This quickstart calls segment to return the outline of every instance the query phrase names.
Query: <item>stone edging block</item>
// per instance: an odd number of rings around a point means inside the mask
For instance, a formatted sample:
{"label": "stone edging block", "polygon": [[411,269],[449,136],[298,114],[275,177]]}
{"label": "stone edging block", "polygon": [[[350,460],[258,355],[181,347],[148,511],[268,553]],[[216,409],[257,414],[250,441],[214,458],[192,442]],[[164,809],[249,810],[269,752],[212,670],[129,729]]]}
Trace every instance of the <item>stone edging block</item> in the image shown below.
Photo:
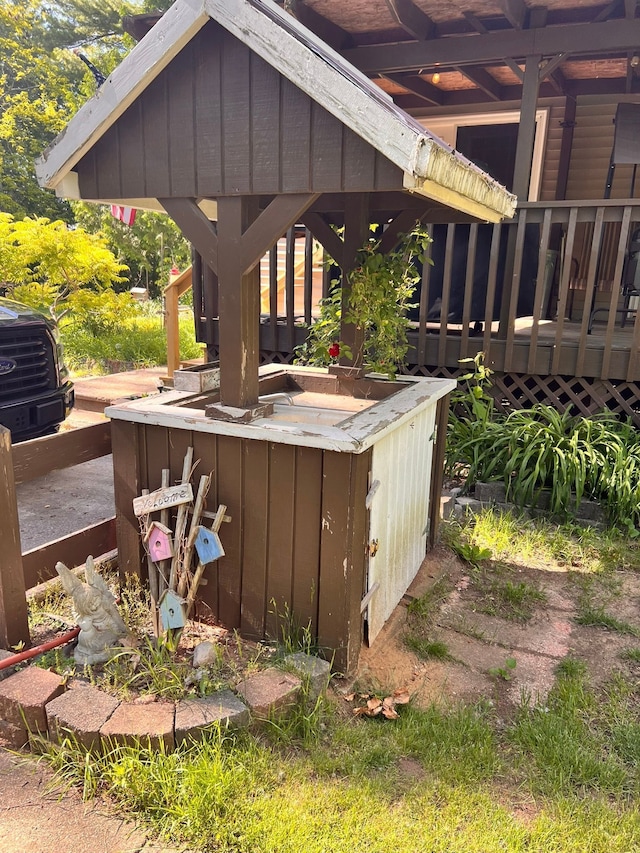
{"label": "stone edging block", "polygon": [[177,702],[154,701],[153,697],[142,697],[132,702],[122,702],[79,679],[73,679],[67,686],[58,674],[31,665],[0,681],[0,743],[11,748],[20,748],[29,742],[29,733],[40,732],[59,742],[69,733],[87,748],[95,748],[102,739],[124,744],[149,741],[151,748],[171,750],[186,739],[198,741],[206,729],[218,723],[235,728],[248,726],[252,719],[264,719],[288,710],[299,700],[303,678],[309,678],[310,696],[314,701],[327,686],[330,674],[330,663],[303,653],[289,655],[284,663],[303,677],[273,667],[248,676],[236,688],[238,695],[227,689],[205,697],[184,699]]}

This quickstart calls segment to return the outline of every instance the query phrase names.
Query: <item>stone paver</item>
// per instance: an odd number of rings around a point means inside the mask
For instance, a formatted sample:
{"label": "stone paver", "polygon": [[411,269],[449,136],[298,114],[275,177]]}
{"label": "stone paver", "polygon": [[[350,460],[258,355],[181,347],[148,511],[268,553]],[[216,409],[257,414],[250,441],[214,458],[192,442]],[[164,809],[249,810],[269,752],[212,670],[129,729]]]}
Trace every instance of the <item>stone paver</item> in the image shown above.
{"label": "stone paver", "polygon": [[249,723],[250,715],[248,708],[236,695],[229,690],[223,690],[209,696],[195,699],[187,699],[176,703],[175,714],[175,740],[177,745],[187,738],[191,740],[199,740],[206,729],[218,723],[232,727],[240,727],[245,726]]}
{"label": "stone paver", "polygon": [[237,691],[250,708],[253,715],[259,718],[267,718],[271,713],[281,711],[295,704],[299,696],[302,682],[300,678],[275,668],[270,668],[250,676],[238,684]]}
{"label": "stone paver", "polygon": [[464,607],[443,610],[439,618],[439,624],[445,627],[477,634],[487,643],[494,643],[505,647],[520,648],[558,658],[565,656],[568,652],[573,623],[565,617],[563,613],[546,612],[524,624],[515,623],[482,613],[473,612]]}
{"label": "stone paver", "polygon": [[145,745],[148,741],[151,749],[158,749],[162,741],[165,749],[169,751],[174,748],[174,704],[169,702],[153,702],[145,704],[122,702],[116,709],[100,730],[101,736],[122,744],[129,745],[137,741],[142,741]]}
{"label": "stone paver", "polygon": [[46,713],[50,738],[58,743],[70,733],[87,748],[93,747],[99,739],[101,729],[119,705],[120,701],[93,686],[76,684],[65,693],[48,703],[46,707]]}
{"label": "stone paver", "polygon": [[52,672],[33,666],[29,666],[0,682],[0,718],[6,723],[17,728],[46,733],[47,727],[45,705],[64,691],[64,681],[60,676]]}

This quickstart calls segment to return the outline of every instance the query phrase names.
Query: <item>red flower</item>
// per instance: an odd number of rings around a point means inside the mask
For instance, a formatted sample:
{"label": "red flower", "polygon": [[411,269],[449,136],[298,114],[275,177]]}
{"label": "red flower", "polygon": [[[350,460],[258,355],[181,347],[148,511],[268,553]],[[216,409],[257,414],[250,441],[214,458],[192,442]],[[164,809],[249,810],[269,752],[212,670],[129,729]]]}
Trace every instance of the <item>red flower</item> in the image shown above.
{"label": "red flower", "polygon": [[337,343],[332,343],[328,350],[329,355],[333,358],[337,358],[340,354],[340,345]]}

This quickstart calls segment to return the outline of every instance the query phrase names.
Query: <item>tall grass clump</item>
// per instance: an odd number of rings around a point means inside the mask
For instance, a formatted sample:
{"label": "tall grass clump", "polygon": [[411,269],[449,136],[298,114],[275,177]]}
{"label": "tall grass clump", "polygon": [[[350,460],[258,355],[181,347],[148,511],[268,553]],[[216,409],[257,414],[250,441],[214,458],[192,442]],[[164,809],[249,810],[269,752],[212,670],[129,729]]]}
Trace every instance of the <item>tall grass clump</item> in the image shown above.
{"label": "tall grass clump", "polygon": [[448,474],[465,479],[468,487],[479,481],[500,480],[505,484],[508,499],[520,506],[536,506],[543,490],[549,490],[549,510],[554,515],[566,518],[573,514],[583,497],[601,500],[607,512],[609,523],[635,533],[640,523],[640,436],[632,425],[606,413],[589,418],[558,412],[553,406],[538,404],[529,409],[513,411],[506,415],[497,413],[488,391],[491,372],[483,365],[480,353],[474,360],[474,371],[462,377],[465,386],[454,396],[448,434],[447,458]]}

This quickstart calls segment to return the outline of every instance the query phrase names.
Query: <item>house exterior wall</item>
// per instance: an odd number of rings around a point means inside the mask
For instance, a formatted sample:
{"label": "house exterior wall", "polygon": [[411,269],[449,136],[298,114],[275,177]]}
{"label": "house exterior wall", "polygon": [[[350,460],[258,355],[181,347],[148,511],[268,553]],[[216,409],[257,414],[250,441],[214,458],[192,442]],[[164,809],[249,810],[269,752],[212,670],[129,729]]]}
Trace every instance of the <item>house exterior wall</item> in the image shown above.
{"label": "house exterior wall", "polygon": [[203,28],[81,160],[77,166],[82,197],[94,199],[132,197],[212,197],[240,194],[376,191],[402,188],[402,171],[212,20]]}
{"label": "house exterior wall", "polygon": [[[578,99],[576,111],[576,122],[569,175],[567,197],[573,199],[603,199],[608,169],[614,138],[614,119],[618,102],[638,102],[638,96],[621,96],[585,96]],[[616,168],[611,194],[612,199],[630,197],[632,166],[619,164]],[[640,197],[640,178],[636,183],[634,197]]]}

